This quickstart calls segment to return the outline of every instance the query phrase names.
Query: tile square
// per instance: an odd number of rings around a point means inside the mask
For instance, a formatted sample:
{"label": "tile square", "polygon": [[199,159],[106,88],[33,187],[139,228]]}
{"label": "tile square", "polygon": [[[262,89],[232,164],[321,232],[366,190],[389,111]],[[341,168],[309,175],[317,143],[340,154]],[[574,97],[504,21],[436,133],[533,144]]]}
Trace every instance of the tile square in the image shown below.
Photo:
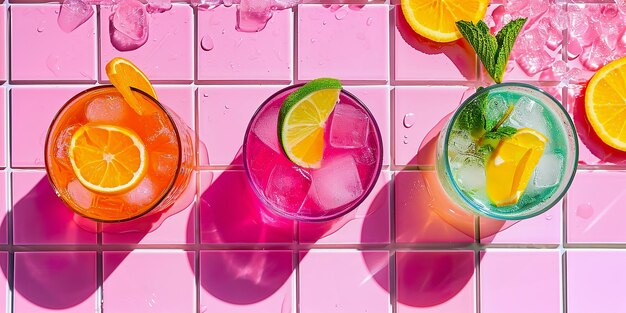
{"label": "tile square", "polygon": [[[2,221],[0,225],[0,244],[8,244],[8,228],[7,209],[6,205],[7,193],[9,189],[7,189],[7,174],[3,169],[0,173],[0,218]],[[0,299],[2,293],[0,290]],[[2,307],[0,304],[0,308]]]}
{"label": "tile square", "polygon": [[436,171],[401,171],[396,173],[394,180],[395,199],[396,241],[400,243],[469,243],[474,242],[474,216],[455,206],[449,199],[439,182]]}
{"label": "tile square", "polygon": [[0,167],[6,167],[5,146],[5,122],[7,119],[5,118],[6,106],[6,92],[7,92],[5,87],[0,87]]}
{"label": "tile square", "polygon": [[356,252],[315,250],[300,253],[300,287],[299,291],[300,301],[300,312],[305,313],[330,312],[363,312],[367,311],[384,313],[391,312],[389,289],[389,254],[385,251],[364,251]]}
{"label": "tile square", "polygon": [[173,4],[172,9],[164,13],[148,15],[149,29],[149,37],[147,42],[136,50],[121,52],[111,45],[109,27],[112,8],[101,7],[100,12],[101,51],[100,62],[100,81],[108,81],[105,69],[106,64],[114,57],[123,57],[135,63],[146,75],[152,82],[192,82],[194,77],[193,68],[193,46],[194,20],[192,7],[186,4]]}
{"label": "tile square", "polygon": [[480,313],[498,313],[503,312],[514,313],[537,312],[559,312],[561,304],[560,282],[561,278],[560,259],[560,251],[499,251],[490,250],[481,252],[480,271],[481,306]]}
{"label": "tile square", "polygon": [[9,254],[5,251],[0,251],[0,267],[2,268],[3,274],[0,275],[0,312],[5,313],[9,313],[7,305],[9,297],[8,294],[8,281],[7,277],[8,269],[8,260]]}
{"label": "tile square", "polygon": [[481,244],[552,244],[557,245],[561,243],[562,201],[547,211],[535,217],[529,219],[517,221],[504,221],[480,217]]}
{"label": "tile square", "polygon": [[395,158],[394,162],[395,166],[411,165],[424,166],[434,166],[434,153],[438,134],[448,116],[461,104],[461,100],[468,90],[466,87],[454,86],[425,86],[421,87],[396,87],[392,93],[394,118],[394,135],[393,142]]}
{"label": "tile square", "polygon": [[81,251],[83,252],[15,252],[14,287],[15,288],[13,306],[14,312],[36,312],[40,313],[49,312],[76,313],[93,312],[97,309],[96,296],[97,285],[96,280],[96,252]]}
{"label": "tile square", "polygon": [[473,81],[477,79],[477,59],[476,54],[469,44],[464,40],[460,40],[450,43],[443,44],[435,43],[415,33],[407,22],[399,5],[393,7],[392,13],[395,17],[394,37],[392,46],[395,57],[393,72],[395,82],[426,81]]}
{"label": "tile square", "polygon": [[387,171],[382,171],[374,188],[366,199],[356,209],[345,216],[332,221],[321,223],[299,223],[299,242],[304,243],[331,244],[382,244],[389,243],[390,237],[390,220],[391,172]]}
{"label": "tile square", "polygon": [[626,251],[608,250],[593,251],[585,250],[580,251],[566,251],[567,279],[567,313],[605,312],[618,312],[626,310],[626,299],[621,291],[626,287],[626,272],[622,269],[626,263]]}
{"label": "tile square", "polygon": [[72,210],[64,205],[60,198],[56,195],[44,171],[28,172],[19,171],[12,173],[12,188],[13,240],[15,244],[36,244],[41,245],[58,244],[62,245],[79,244],[96,244],[96,233],[85,231],[74,222],[74,214]]}
{"label": "tile square", "polygon": [[195,101],[194,88],[191,86],[184,86],[180,85],[172,86],[157,86],[155,88],[160,103],[170,109],[184,121],[186,125],[195,130],[195,120],[194,116],[195,106]]}
{"label": "tile square", "polygon": [[107,251],[103,252],[103,275],[104,279],[103,288],[104,299],[103,306],[105,312],[155,312],[159,313],[174,312],[193,312],[195,308],[195,297],[194,252],[176,251],[143,250],[130,252]]}
{"label": "tile square", "polygon": [[11,162],[13,167],[34,167],[41,168],[45,167],[44,153],[43,153],[48,129],[53,119],[60,108],[73,96],[89,87],[32,87],[13,87],[10,92],[11,110]]}
{"label": "tile square", "polygon": [[413,251],[409,252],[399,251],[396,256],[398,313],[445,313],[449,312],[462,313],[473,313],[475,309],[475,286],[474,251]]}
{"label": "tile square", "polygon": [[[46,81],[65,82],[81,82],[90,83],[96,81],[96,18],[95,13],[83,24],[70,33],[66,33],[58,26],[57,21],[59,8],[59,4],[11,4],[10,8],[11,38],[10,50],[11,54],[10,80],[20,82],[42,82]],[[97,7],[93,6],[95,12]]]}
{"label": "tile square", "polygon": [[346,86],[345,89],[353,94],[362,101],[365,106],[369,109],[376,122],[381,133],[383,144],[383,165],[389,165],[390,155],[390,141],[391,135],[389,131],[390,129],[390,113],[391,109],[390,98],[390,91],[389,87],[383,86]]}
{"label": "tile square", "polygon": [[270,96],[285,86],[211,86],[209,87],[199,87],[198,92],[198,117],[199,139],[206,146],[208,153],[208,163],[202,161],[201,166],[212,165],[234,165],[243,166],[241,155],[241,150],[246,130],[251,119],[259,106]]}
{"label": "tile square", "polygon": [[224,171],[201,171],[200,176],[200,191],[199,198],[201,243],[224,244],[243,243],[254,244],[277,243],[294,243],[294,223],[279,218],[265,207],[252,189],[243,170],[228,170]]}
{"label": "tile square", "polygon": [[292,80],[293,64],[292,56],[293,20],[292,10],[284,10],[276,11],[263,30],[255,33],[240,32],[235,29],[236,19],[236,6],[228,7],[221,6],[210,10],[198,10],[198,26],[196,43],[198,60],[197,65],[197,80],[204,83],[231,82],[246,82],[255,83],[259,81],[288,82]]}
{"label": "tile square", "polygon": [[216,250],[200,252],[200,312],[222,312],[237,313],[260,312],[294,312],[293,285],[293,260],[291,251],[253,251]]}
{"label": "tile square", "polygon": [[7,49],[6,45],[7,25],[7,6],[3,6],[0,10],[0,82],[6,81],[7,77],[7,64],[6,49]]}
{"label": "tile square", "polygon": [[389,5],[370,4],[358,9],[353,6],[343,6],[334,12],[329,8],[319,5],[300,5],[297,9],[297,63],[297,80],[309,80],[319,77],[335,77],[342,80],[351,81],[363,81],[384,82],[388,81],[389,71]]}
{"label": "tile square", "polygon": [[623,186],[626,181],[626,171],[582,171],[578,170],[567,196],[567,243],[626,243],[626,234],[622,231],[626,225],[626,213],[621,208],[626,207],[626,201]]}

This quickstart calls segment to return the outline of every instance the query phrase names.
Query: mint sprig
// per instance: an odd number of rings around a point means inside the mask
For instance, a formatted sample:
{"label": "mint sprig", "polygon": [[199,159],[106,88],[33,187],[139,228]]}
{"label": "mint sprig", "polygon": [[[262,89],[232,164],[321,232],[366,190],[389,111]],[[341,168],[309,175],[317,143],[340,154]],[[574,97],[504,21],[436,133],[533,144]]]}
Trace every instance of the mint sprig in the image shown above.
{"label": "mint sprig", "polygon": [[489,28],[482,20],[476,24],[466,21],[457,21],[456,25],[463,37],[468,41],[475,51],[483,64],[488,73],[496,83],[501,83],[510,55],[512,49],[518,35],[528,18],[519,18],[510,22],[501,29],[495,36],[490,33]]}

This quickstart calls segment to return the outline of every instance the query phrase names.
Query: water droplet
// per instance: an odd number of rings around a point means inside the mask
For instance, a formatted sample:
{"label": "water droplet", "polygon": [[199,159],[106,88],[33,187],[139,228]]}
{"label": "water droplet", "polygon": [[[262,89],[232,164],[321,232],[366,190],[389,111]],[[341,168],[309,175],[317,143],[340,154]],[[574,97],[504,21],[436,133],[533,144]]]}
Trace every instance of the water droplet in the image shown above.
{"label": "water droplet", "polygon": [[324,21],[323,20],[322,25],[327,25],[327,23],[328,22]]}
{"label": "water droplet", "polygon": [[204,313],[208,312],[208,306],[204,305],[203,304],[200,308],[200,313]]}
{"label": "water droplet", "polygon": [[408,144],[409,143],[408,140],[404,140],[403,142],[404,144]]}
{"label": "water droplet", "polygon": [[225,29],[222,29],[221,34],[225,34]]}
{"label": "water droplet", "polygon": [[223,106],[225,107],[224,108],[228,110],[230,108],[227,104]]}
{"label": "water droplet", "polygon": [[59,14],[59,10],[57,9],[55,9],[55,14]]}
{"label": "water droplet", "polygon": [[37,32],[41,33],[44,32],[45,28],[44,25],[41,25],[37,27]]}
{"label": "water droplet", "polygon": [[545,217],[546,220],[552,220],[553,216],[551,214],[547,214]]}
{"label": "water droplet", "polygon": [[207,93],[203,93],[203,97],[205,97],[205,98],[209,96]]}
{"label": "water droplet", "polygon": [[408,138],[408,135],[406,135],[402,136],[406,139]]}
{"label": "water droplet", "polygon": [[415,123],[414,117],[414,113],[407,113],[403,118],[403,124],[405,128],[411,128]]}
{"label": "water droplet", "polygon": [[205,35],[201,40],[201,48],[205,51],[210,51],[214,48],[214,44],[212,38],[211,39],[210,35]]}
{"label": "water droplet", "polygon": [[315,43],[316,41],[316,39],[312,38],[310,40],[311,43]]}
{"label": "water droplet", "polygon": [[366,21],[366,25],[369,26],[371,26],[373,22],[373,18],[371,17],[369,17]]}
{"label": "water droplet", "polygon": [[348,10],[343,8],[335,12],[335,17],[337,20],[341,20],[345,18],[348,14]]}
{"label": "water droplet", "polygon": [[576,211],[576,215],[584,219],[588,219],[593,216],[594,212],[594,208],[590,205],[592,204],[588,202],[589,203],[582,204],[578,206]]}
{"label": "water droplet", "polygon": [[56,76],[60,76],[59,75],[61,71],[60,58],[58,55],[50,55],[47,57],[46,64],[47,68]]}

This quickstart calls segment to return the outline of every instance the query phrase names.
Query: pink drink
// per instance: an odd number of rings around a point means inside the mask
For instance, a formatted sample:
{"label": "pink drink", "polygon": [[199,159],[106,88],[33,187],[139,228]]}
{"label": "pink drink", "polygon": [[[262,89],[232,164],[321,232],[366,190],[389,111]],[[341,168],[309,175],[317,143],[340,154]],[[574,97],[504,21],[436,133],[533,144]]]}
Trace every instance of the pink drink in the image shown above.
{"label": "pink drink", "polygon": [[283,151],[279,142],[277,127],[279,110],[287,96],[302,85],[296,85],[281,90],[264,102],[252,118],[247,131],[243,151],[246,172],[253,189],[266,206],[274,212],[287,218],[304,221],[325,221],[344,215],[358,206],[370,192],[375,184],[382,166],[382,142],[379,129],[369,110],[353,95],[343,90],[337,103],[325,126],[325,146],[320,168],[314,169],[302,168],[290,161]]}

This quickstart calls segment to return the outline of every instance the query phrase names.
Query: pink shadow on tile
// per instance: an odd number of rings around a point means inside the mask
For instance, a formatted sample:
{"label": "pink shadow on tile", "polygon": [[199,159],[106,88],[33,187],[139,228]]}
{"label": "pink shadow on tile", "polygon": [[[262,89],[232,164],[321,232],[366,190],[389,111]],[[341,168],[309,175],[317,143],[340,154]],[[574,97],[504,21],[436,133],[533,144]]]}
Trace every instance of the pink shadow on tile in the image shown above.
{"label": "pink shadow on tile", "polygon": [[[449,79],[448,75],[439,68],[435,72],[435,67],[431,67],[430,63],[438,60],[437,56],[442,55],[449,59],[449,60],[460,74],[460,78],[464,78],[467,80],[475,80],[477,77],[475,51],[463,40],[458,40],[451,43],[435,43],[415,33],[407,22],[399,6],[395,11],[397,35],[399,34],[409,47],[424,55],[432,56],[433,60],[428,59],[422,64],[417,63],[415,56],[405,56],[409,65],[409,69],[413,69],[417,72],[430,70],[434,72],[421,78],[419,74],[403,73],[407,67],[395,68],[395,80],[431,80],[434,78]],[[396,52],[398,55],[396,62],[401,62],[398,59],[405,59],[403,56],[408,53],[405,47],[397,47]],[[436,63],[441,65],[442,61]],[[400,41],[400,38],[395,39]]]}
{"label": "pink shadow on tile", "polygon": [[574,123],[579,136],[580,148],[580,154],[579,163],[597,164],[608,163],[621,165],[626,164],[626,152],[618,150],[605,144],[598,136],[589,123],[585,110],[585,96],[586,86],[578,93],[574,91],[568,92],[568,105],[570,112],[573,116]]}
{"label": "pink shadow on tile", "polygon": [[89,312],[94,310],[96,303],[95,293],[97,288],[96,283],[96,252],[90,252],[84,251],[80,252],[70,251],[60,252],[15,252],[14,281],[14,308],[15,312]]}

